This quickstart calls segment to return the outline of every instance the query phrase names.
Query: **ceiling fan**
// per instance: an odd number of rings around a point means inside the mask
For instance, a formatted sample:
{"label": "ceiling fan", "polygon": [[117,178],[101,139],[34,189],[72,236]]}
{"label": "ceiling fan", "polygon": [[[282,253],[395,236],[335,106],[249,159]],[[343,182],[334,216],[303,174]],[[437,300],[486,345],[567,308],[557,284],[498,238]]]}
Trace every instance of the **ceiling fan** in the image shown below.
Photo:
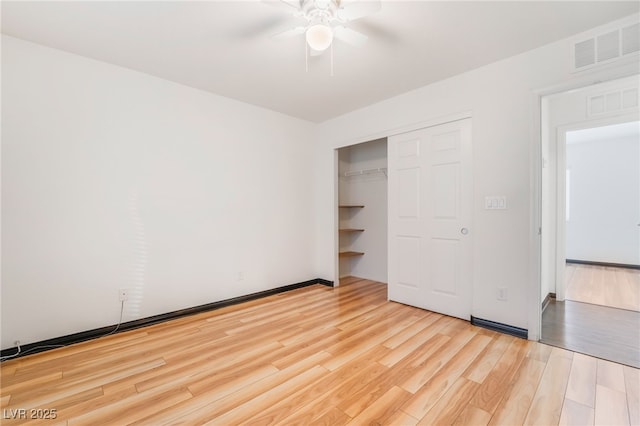
{"label": "ceiling fan", "polygon": [[347,27],[348,23],[372,14],[381,9],[381,0],[280,0],[276,2],[263,0],[266,3],[288,9],[295,17],[301,20],[300,25],[294,27],[273,35],[274,39],[287,38],[304,34],[310,55],[315,56],[319,55],[332,45],[333,40],[337,39],[356,47],[362,46],[368,39],[366,35]]}

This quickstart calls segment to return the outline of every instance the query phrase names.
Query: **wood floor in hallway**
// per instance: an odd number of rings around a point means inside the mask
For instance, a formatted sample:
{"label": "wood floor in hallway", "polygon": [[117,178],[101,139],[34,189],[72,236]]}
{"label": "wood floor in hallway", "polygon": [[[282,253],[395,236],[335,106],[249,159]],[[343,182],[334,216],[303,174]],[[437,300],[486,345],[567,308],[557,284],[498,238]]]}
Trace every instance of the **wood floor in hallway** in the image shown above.
{"label": "wood floor in hallway", "polygon": [[[385,284],[350,277],[335,288],[316,285],[55,350],[3,362],[0,366],[0,400],[5,424],[129,424],[308,425],[375,424],[404,425],[458,424],[463,425],[575,424],[640,425],[640,370],[479,328],[461,320],[388,301]],[[37,409],[55,410],[55,421],[30,419]],[[27,419],[10,418],[21,409],[25,410]]]}
{"label": "wood floor in hallway", "polygon": [[586,265],[571,263],[567,263],[565,275],[565,299],[573,301],[593,304],[627,310],[640,311],[640,270],[635,269],[593,265]]}

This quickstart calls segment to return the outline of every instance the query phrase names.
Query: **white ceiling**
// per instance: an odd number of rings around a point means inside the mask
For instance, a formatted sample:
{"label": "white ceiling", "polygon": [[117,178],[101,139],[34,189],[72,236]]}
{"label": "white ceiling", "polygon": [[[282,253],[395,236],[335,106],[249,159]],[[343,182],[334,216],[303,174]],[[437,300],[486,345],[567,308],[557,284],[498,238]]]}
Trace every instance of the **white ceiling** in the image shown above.
{"label": "white ceiling", "polygon": [[310,59],[309,72],[305,72],[304,40],[303,36],[277,42],[268,36],[289,27],[290,16],[281,10],[257,1],[78,1],[58,2],[2,1],[2,33],[143,72],[176,82],[315,122],[319,122],[428,84],[531,49],[639,11],[640,2],[545,1],[449,2],[386,0],[377,14],[351,23],[351,27],[371,37],[364,48],[357,49],[337,41],[333,44],[335,75],[330,77],[329,54]]}

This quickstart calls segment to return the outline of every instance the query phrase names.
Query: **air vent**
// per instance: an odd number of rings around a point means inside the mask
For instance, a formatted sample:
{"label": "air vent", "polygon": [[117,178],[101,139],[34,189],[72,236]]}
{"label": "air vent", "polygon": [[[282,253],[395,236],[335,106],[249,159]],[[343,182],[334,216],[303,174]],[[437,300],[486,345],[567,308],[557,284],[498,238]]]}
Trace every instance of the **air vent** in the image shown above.
{"label": "air vent", "polygon": [[597,62],[603,62],[612,59],[617,58],[620,54],[619,46],[620,44],[619,35],[619,31],[617,30],[597,37]]}
{"label": "air vent", "polygon": [[591,68],[600,64],[609,63],[629,55],[637,54],[640,50],[640,22],[632,25],[619,28],[603,33],[591,38],[581,40],[574,44],[574,71],[579,71]]}
{"label": "air vent", "polygon": [[577,69],[581,68],[595,64],[595,39],[590,39],[579,43],[575,44],[575,68]]}
{"label": "air vent", "polygon": [[636,23],[635,25],[629,26],[622,29],[622,54],[624,55],[634,53],[640,51],[640,23]]}

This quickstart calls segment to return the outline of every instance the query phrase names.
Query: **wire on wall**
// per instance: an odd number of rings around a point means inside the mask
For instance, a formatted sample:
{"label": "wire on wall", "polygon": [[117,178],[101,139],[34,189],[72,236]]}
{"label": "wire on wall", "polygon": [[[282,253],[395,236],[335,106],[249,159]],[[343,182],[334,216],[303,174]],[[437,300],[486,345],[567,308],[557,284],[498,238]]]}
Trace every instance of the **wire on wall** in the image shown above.
{"label": "wire on wall", "polygon": [[[41,349],[49,349],[60,348],[68,345],[44,345],[33,347],[28,350],[23,352],[21,348],[20,342],[16,342],[17,352],[14,354],[2,357],[0,357],[0,362],[10,359],[14,358],[20,355],[25,355],[36,350]],[[124,308],[124,299],[121,303],[121,307],[119,319],[118,323],[114,329],[108,333],[97,337],[98,338],[105,337],[113,334],[117,332],[120,327],[122,323],[123,314]]]}

